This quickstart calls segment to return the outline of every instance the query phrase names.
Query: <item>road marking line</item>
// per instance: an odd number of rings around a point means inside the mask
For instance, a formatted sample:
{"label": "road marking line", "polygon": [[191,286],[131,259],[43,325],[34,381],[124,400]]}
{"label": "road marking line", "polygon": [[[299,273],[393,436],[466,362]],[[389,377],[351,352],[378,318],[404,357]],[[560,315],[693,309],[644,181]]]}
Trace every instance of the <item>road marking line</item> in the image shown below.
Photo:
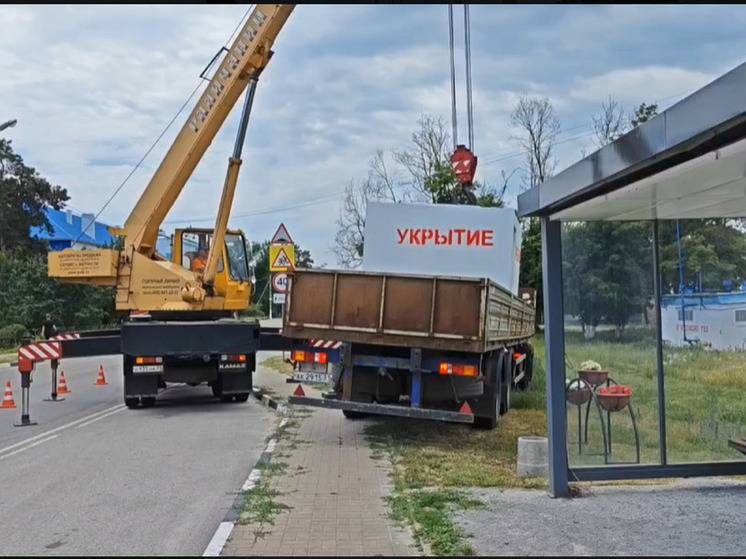
{"label": "road marking line", "polygon": [[11,452],[4,455],[0,456],[0,461],[6,458],[14,455],[51,440],[58,437],[58,433],[37,441],[29,445],[15,450]]}
{"label": "road marking line", "polygon": [[88,420],[99,415],[103,414],[124,406],[124,404],[117,404],[117,405],[83,417],[58,427],[13,444],[1,449],[0,450],[0,454],[20,446],[30,443],[30,442],[52,434],[73,426],[77,424]]}
{"label": "road marking line", "polygon": [[279,425],[280,430],[281,429],[285,427],[289,421],[288,418],[283,418]]}
{"label": "road marking line", "polygon": [[112,415],[120,412],[127,408],[123,406],[119,408],[111,411],[105,414],[99,416],[77,426],[76,429],[82,428],[87,426],[101,419],[103,419]]}
{"label": "road marking line", "polygon": [[234,522],[221,522],[209,543],[203,554],[203,557],[220,556],[227,540],[231,533],[234,526]]}

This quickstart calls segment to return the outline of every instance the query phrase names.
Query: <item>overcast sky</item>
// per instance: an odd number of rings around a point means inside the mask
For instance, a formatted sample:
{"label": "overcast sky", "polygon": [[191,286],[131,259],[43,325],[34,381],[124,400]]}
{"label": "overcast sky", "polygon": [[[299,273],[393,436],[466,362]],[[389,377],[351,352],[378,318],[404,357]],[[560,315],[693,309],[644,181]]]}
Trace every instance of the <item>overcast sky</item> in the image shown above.
{"label": "overcast sky", "polygon": [[[268,238],[283,220],[298,244],[310,248],[317,264],[337,265],[332,246],[341,193],[351,178],[363,178],[374,150],[404,148],[420,114],[440,115],[450,123],[448,35],[446,6],[298,6],[275,42],[275,54],[258,87],[232,221],[256,241]],[[199,81],[198,76],[247,10],[247,5],[203,6],[0,6],[0,122],[15,117],[19,125],[0,134],[11,139],[16,150],[48,179],[69,189],[74,210],[96,213],[179,109]],[[509,173],[522,163],[509,121],[510,108],[523,93],[551,98],[563,127],[557,154],[561,169],[592,150],[591,116],[610,93],[630,111],[639,102],[658,102],[663,109],[746,60],[746,6],[471,6],[475,139],[481,181],[495,182],[503,169]],[[170,231],[176,224],[211,226],[236,128],[238,106],[212,145],[163,227]],[[189,111],[183,113],[143,165],[100,218],[110,224],[122,224]],[[459,93],[463,92],[462,9],[456,8]],[[521,184],[516,173],[507,202],[513,206]]]}

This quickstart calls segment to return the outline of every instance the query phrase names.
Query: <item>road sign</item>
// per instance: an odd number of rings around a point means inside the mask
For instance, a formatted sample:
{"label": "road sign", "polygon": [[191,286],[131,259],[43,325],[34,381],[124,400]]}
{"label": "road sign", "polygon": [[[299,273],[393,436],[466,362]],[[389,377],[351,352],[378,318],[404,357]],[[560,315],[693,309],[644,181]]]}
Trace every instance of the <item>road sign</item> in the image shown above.
{"label": "road sign", "polygon": [[295,246],[292,244],[271,244],[269,248],[269,254],[270,272],[286,272],[295,268]]}
{"label": "road sign", "polygon": [[274,293],[273,296],[273,303],[276,304],[284,304],[286,295],[285,293]]}
{"label": "road sign", "polygon": [[270,242],[272,244],[293,244],[293,240],[292,240],[286,227],[281,223]]}
{"label": "road sign", "polygon": [[288,277],[286,273],[278,273],[273,276],[272,280],[273,290],[279,293],[284,293],[287,291]]}

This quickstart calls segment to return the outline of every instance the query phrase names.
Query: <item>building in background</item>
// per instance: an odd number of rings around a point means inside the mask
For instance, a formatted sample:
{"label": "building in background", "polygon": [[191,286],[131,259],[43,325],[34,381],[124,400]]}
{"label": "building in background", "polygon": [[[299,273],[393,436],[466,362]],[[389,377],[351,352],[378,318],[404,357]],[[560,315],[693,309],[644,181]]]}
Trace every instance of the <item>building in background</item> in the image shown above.
{"label": "building in background", "polygon": [[77,215],[70,210],[57,210],[48,207],[43,210],[51,226],[51,232],[43,227],[31,227],[30,237],[42,240],[48,241],[50,249],[56,251],[68,248],[81,249],[90,249],[113,246],[115,239],[109,231],[109,225],[99,222],[94,222],[94,214],[85,213],[81,215]]}

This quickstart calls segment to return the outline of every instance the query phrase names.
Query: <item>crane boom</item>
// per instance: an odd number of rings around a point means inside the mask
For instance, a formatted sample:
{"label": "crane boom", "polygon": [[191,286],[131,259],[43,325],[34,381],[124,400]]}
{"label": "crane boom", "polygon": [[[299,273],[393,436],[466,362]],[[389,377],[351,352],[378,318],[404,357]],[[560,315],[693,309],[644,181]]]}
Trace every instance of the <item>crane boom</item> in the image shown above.
{"label": "crane boom", "polygon": [[295,5],[258,4],[249,16],[169,150],[130,214],[124,226],[125,248],[150,256],[154,254],[159,228],[197,165],[241,94],[251,79],[257,77],[269,60],[273,43],[293,9]]}

